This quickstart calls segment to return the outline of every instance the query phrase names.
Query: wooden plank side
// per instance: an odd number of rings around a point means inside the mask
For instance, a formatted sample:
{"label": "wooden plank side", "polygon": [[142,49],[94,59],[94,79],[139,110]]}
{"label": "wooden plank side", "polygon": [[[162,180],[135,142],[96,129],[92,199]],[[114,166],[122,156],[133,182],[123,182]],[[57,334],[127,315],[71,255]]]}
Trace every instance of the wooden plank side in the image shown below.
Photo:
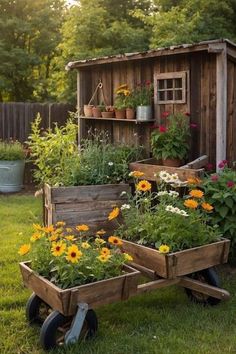
{"label": "wooden plank side", "polygon": [[123,199],[118,199],[102,201],[83,202],[75,203],[63,203],[59,204],[59,203],[55,204],[55,212],[58,213],[62,212],[66,213],[73,212],[87,212],[105,209],[110,209],[115,206],[121,206],[125,201],[124,197]]}
{"label": "wooden plank side", "polygon": [[115,185],[109,184],[107,185],[95,185],[85,186],[63,187],[57,187],[59,188],[54,187],[51,189],[52,201],[54,203],[71,203],[78,202],[95,201],[99,200],[102,201],[118,199],[126,199],[126,196],[121,197],[121,193],[124,191],[128,193],[130,192],[130,186],[127,184],[121,184]]}
{"label": "wooden plank side", "polygon": [[236,66],[235,62],[229,61],[228,60],[227,73],[227,93],[228,91],[227,100],[227,148],[226,152],[227,160],[230,161],[235,161],[236,159],[236,149],[235,145],[236,135],[236,96],[234,90],[235,92],[236,84]]}

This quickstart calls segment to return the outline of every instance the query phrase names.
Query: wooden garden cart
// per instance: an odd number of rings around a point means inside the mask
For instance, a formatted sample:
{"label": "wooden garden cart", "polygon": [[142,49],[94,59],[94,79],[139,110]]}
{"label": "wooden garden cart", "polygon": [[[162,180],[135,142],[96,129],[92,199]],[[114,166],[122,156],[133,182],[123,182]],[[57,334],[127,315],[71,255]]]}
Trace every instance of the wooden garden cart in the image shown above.
{"label": "wooden garden cart", "polygon": [[[26,310],[27,319],[31,323],[41,323],[40,340],[43,349],[48,350],[58,345],[73,343],[82,337],[87,338],[91,337],[96,333],[98,326],[96,314],[93,309],[105,304],[126,300],[133,296],[176,284],[184,287],[190,299],[198,303],[214,305],[221,301],[229,298],[229,293],[219,287],[219,280],[216,272],[212,267],[219,264],[227,262],[230,241],[224,239],[214,243],[170,254],[164,255],[155,250],[126,241],[122,245],[124,251],[128,252],[135,258],[132,267],[124,266],[124,273],[120,276],[63,290],[59,288],[46,279],[36,274],[30,267],[30,262],[21,262],[20,266],[24,284],[34,291],[27,303]],[[150,278],[146,283],[139,284],[140,275]]]}

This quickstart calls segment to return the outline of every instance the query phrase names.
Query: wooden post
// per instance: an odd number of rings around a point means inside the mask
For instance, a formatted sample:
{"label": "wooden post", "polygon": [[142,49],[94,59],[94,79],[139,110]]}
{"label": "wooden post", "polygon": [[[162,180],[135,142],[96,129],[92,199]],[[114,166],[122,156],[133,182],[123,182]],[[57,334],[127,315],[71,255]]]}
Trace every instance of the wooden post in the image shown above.
{"label": "wooden post", "polygon": [[222,45],[222,50],[216,54],[216,80],[217,84],[216,99],[216,162],[217,170],[219,169],[218,166],[219,162],[226,159],[226,144],[227,130],[226,132],[227,126],[227,58],[226,45],[224,42]]}

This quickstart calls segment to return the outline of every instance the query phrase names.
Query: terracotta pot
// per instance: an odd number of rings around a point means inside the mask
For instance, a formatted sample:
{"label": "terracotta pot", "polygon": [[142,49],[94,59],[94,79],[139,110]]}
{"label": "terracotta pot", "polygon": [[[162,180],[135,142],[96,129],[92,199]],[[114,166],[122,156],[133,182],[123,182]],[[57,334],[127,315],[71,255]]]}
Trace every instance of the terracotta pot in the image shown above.
{"label": "terracotta pot", "polygon": [[120,110],[115,110],[115,117],[118,119],[126,119],[126,110],[124,109]]}
{"label": "terracotta pot", "polygon": [[104,111],[106,112],[101,112],[102,117],[105,118],[114,118],[115,117],[115,113],[113,112],[108,112]]}
{"label": "terracotta pot", "polygon": [[93,116],[92,111],[93,105],[84,105],[84,113],[85,117],[92,117]]}
{"label": "terracotta pot", "polygon": [[135,119],[135,109],[131,108],[126,108],[126,118],[129,119]]}
{"label": "terracotta pot", "polygon": [[174,167],[178,167],[181,166],[181,160],[179,159],[174,159],[169,158],[165,159],[162,159],[162,162],[164,166]]}
{"label": "terracotta pot", "polygon": [[101,113],[101,109],[97,107],[93,107],[92,109],[92,113],[93,117],[97,118],[101,118],[102,117]]}

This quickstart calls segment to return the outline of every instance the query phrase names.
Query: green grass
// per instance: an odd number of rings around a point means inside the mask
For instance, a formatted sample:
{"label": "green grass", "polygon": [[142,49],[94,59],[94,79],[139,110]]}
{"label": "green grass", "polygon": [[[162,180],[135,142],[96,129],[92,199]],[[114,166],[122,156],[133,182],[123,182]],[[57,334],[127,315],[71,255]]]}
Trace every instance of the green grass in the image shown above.
{"label": "green grass", "polygon": [[[215,307],[204,307],[190,303],[182,289],[174,286],[135,297],[128,301],[99,308],[96,312],[99,320],[99,329],[95,339],[52,352],[59,354],[166,354],[213,354],[232,353],[236,351],[236,318],[235,314],[236,302],[235,292],[236,288],[236,278],[234,274],[221,271],[222,286],[231,292],[231,298],[228,302],[222,303]],[[18,265],[20,258],[17,254],[18,246],[29,239],[32,222],[41,222],[41,200],[29,195],[27,196],[17,195],[15,196],[0,196],[0,221],[1,225],[0,240],[0,354],[43,354],[39,344],[39,329],[29,327],[25,319],[25,304],[31,292],[23,287]]]}

